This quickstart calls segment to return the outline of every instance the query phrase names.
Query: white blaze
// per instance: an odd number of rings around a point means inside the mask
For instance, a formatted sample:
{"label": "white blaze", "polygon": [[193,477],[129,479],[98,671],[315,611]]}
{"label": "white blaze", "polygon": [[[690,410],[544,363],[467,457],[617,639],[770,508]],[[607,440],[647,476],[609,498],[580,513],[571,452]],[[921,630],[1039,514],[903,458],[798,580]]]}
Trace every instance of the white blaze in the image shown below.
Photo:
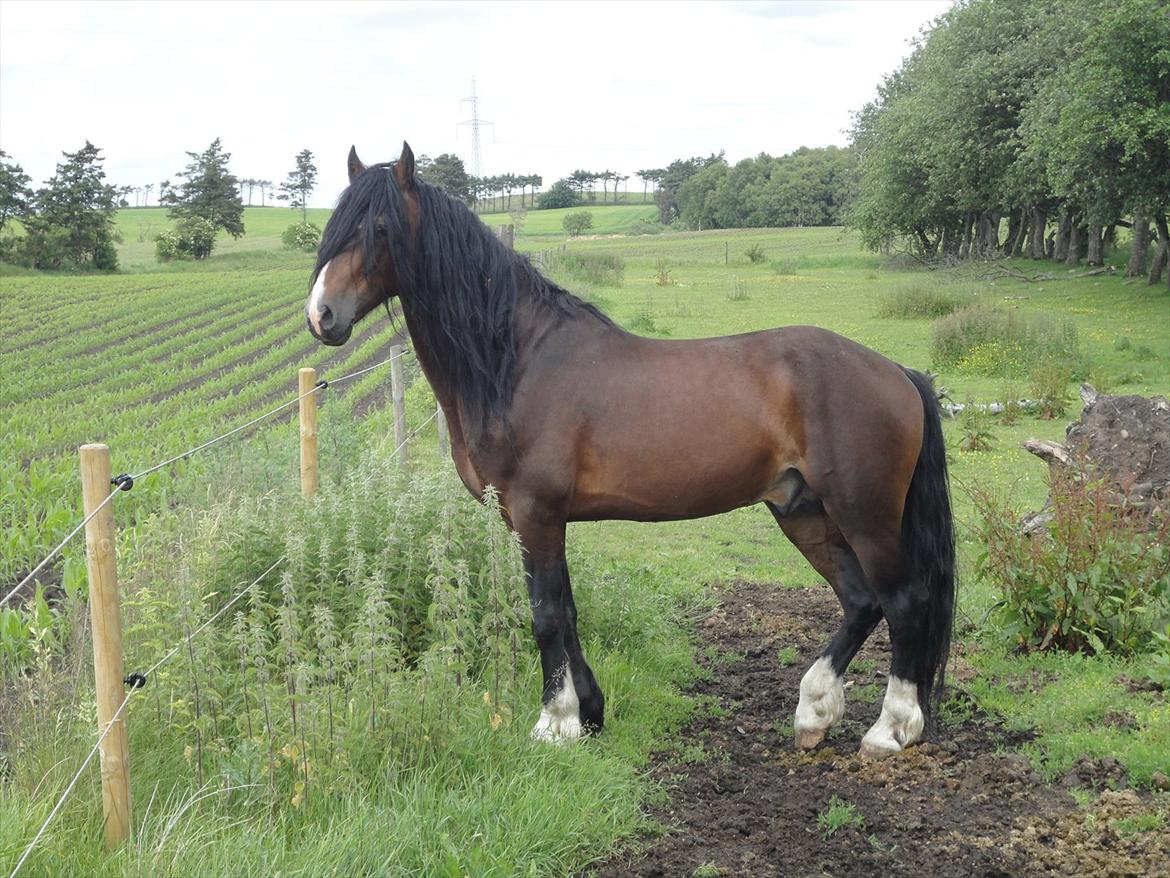
{"label": "white blaze", "polygon": [[862,755],[879,756],[899,751],[918,740],[924,728],[924,716],[918,702],[917,688],[914,682],[891,676],[879,719],[867,732],[862,741],[861,748]]}
{"label": "white blaze", "polygon": [[544,705],[540,717],[531,734],[534,739],[558,744],[581,737],[582,731],[579,710],[579,701],[572,678],[571,673],[567,667],[564,671],[562,688]]}
{"label": "white blaze", "polygon": [[841,719],[845,711],[845,698],[843,680],[833,671],[831,657],[823,656],[812,665],[801,680],[800,697],[795,715],[794,726],[798,736],[804,733],[823,732]]}
{"label": "white blaze", "polygon": [[307,304],[307,316],[315,332],[320,333],[319,315],[320,303],[325,291],[325,277],[331,263],[324,265],[318,274]]}

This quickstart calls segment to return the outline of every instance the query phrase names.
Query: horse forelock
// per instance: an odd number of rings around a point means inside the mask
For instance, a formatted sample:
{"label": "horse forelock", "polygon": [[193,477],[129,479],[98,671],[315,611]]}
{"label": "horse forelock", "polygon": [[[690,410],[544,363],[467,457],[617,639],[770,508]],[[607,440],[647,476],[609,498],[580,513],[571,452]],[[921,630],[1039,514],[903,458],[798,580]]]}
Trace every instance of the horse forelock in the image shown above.
{"label": "horse forelock", "polygon": [[[527,322],[588,316],[609,323],[602,313],[541,276],[524,257],[508,248],[461,202],[422,180],[414,182],[410,193],[417,202],[417,222],[392,172],[392,162],[368,167],[343,194],[323,234],[313,279],[333,257],[360,245],[368,278],[377,277],[379,246],[388,248],[393,269],[393,292],[401,297],[417,347],[426,349],[437,379],[458,398],[474,429],[485,427],[491,417],[505,418],[512,395],[519,351],[518,339],[533,328]],[[380,278],[389,296],[390,278]],[[520,303],[534,304],[521,313]]]}

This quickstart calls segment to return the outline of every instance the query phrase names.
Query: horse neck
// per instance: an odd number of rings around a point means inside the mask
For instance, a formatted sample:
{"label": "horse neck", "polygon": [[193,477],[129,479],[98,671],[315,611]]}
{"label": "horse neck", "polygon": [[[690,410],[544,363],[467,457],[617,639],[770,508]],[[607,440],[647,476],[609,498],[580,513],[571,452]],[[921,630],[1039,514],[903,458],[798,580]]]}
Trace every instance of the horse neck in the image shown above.
{"label": "horse neck", "polygon": [[[467,409],[460,405],[459,389],[448,385],[444,378],[444,370],[439,368],[439,358],[444,355],[442,351],[429,350],[421,341],[433,337],[431,332],[421,331],[421,321],[426,318],[404,297],[402,301],[403,316],[414,343],[416,357],[452,429],[453,441],[456,430],[467,429],[475,438],[479,436],[479,426],[466,417]],[[552,336],[562,334],[571,324],[576,325],[585,321],[558,319],[543,305],[525,292],[518,301],[513,318],[514,341],[517,354],[515,381],[521,377],[528,355],[538,346],[549,343]],[[488,424],[488,432],[494,432],[493,425]],[[598,324],[598,329],[606,328]]]}

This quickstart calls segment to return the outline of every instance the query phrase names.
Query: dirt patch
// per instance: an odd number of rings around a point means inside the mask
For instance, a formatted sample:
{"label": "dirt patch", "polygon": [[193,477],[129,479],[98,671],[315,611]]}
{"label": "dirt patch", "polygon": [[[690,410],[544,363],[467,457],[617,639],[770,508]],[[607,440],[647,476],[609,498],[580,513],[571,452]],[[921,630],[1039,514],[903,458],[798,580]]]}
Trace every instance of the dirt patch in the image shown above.
{"label": "dirt patch", "polygon": [[[679,748],[655,756],[651,775],[663,784],[671,800],[650,815],[667,829],[661,837],[640,842],[641,849],[593,867],[591,876],[835,876],[1136,876],[1160,874],[1170,855],[1166,831],[1144,829],[1156,807],[1148,794],[1108,792],[1082,810],[1063,785],[1045,785],[1017,749],[1030,736],[1007,730],[972,708],[958,692],[950,714],[968,717],[945,725],[934,739],[883,762],[865,762],[855,755],[863,734],[879,713],[889,655],[888,635],[879,627],[850,671],[847,716],[818,750],[805,754],[793,750],[791,724],[802,675],[840,620],[840,611],[829,589],[796,589],[740,583],[726,590],[720,609],[700,627],[702,662],[710,676],[693,688],[705,704],[682,734]],[[1084,765],[1085,784],[1124,783],[1109,766]]]}

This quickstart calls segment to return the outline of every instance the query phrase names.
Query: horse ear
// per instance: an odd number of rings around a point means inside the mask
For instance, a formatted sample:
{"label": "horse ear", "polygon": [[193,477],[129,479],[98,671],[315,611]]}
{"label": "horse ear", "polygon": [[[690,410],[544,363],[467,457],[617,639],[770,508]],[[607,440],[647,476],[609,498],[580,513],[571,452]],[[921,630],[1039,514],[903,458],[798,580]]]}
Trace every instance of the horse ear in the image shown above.
{"label": "horse ear", "polygon": [[359,175],[366,170],[366,167],[357,155],[355,146],[351,146],[347,161],[349,182],[352,184]]}
{"label": "horse ear", "polygon": [[416,181],[416,167],[414,155],[408,143],[404,141],[401,154],[395,166],[395,172],[396,178],[401,188],[406,189],[413,188]]}

